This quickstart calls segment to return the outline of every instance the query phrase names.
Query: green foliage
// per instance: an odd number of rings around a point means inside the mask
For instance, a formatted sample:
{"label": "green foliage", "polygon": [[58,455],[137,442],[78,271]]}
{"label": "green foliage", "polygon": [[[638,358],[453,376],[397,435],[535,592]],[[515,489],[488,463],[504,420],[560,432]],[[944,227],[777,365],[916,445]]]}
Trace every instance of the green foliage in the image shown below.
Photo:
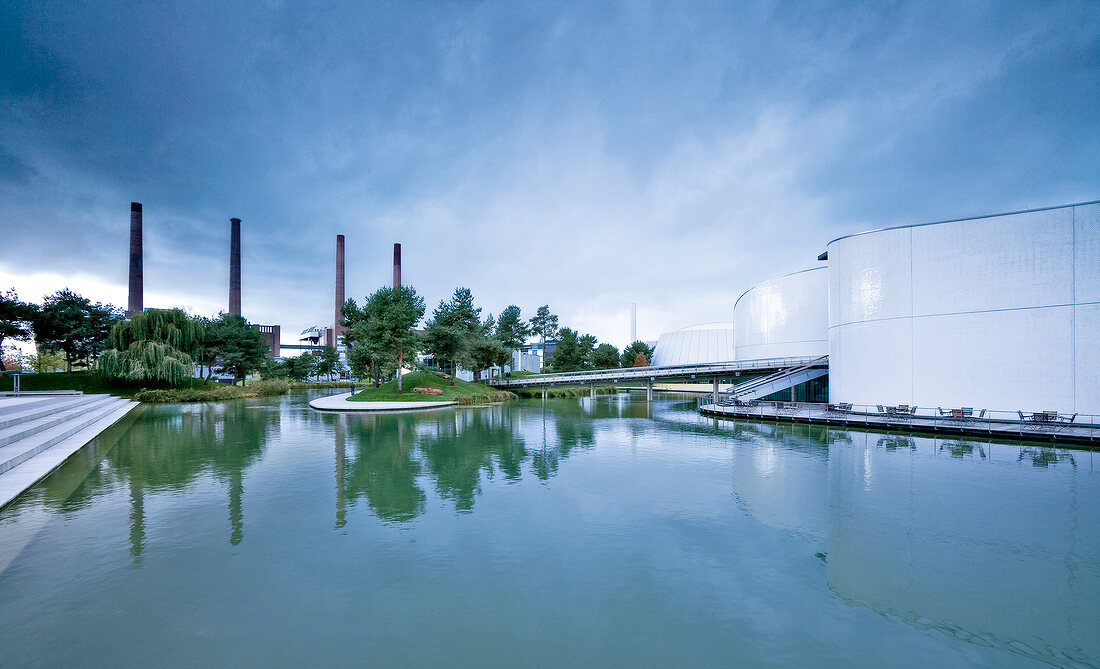
{"label": "green foliage", "polygon": [[591,335],[581,335],[577,332],[569,328],[562,328],[558,334],[558,342],[554,354],[549,361],[555,372],[562,372],[577,371],[590,368],[590,358],[597,339]]}
{"label": "green foliage", "polygon": [[285,380],[289,378],[286,362],[273,359],[267,359],[262,365],[259,371],[262,380],[274,380],[278,379]]}
{"label": "green foliage", "polygon": [[[654,347],[650,347],[639,340],[632,343],[624,349],[620,357],[620,366],[625,368],[634,367],[643,367],[649,365],[654,351]],[[636,364],[641,360],[637,357],[640,353],[644,356],[644,364]]]}
{"label": "green foliage", "polygon": [[108,341],[111,347],[120,351],[127,350],[133,343],[143,341],[154,341],[164,343],[176,350],[194,357],[198,355],[201,349],[204,337],[204,325],[201,319],[189,316],[181,309],[150,309],[132,315],[129,321],[119,320],[111,329]]}
{"label": "green foliage", "polygon": [[209,322],[206,327],[206,336],[204,340],[204,348],[215,361],[217,371],[232,374],[236,380],[242,380],[249,374],[260,369],[271,354],[265,336],[249,324],[247,320],[238,315],[227,314],[222,312],[217,319]]}
{"label": "green foliage", "polygon": [[509,350],[515,350],[521,348],[531,333],[531,328],[525,321],[520,318],[521,312],[519,307],[515,305],[508,305],[501,313],[496,325],[495,337]]}
{"label": "green foliage", "polygon": [[[404,392],[398,394],[396,379],[383,384],[377,388],[369,387],[353,396],[352,401],[421,401],[426,402],[455,401],[461,404],[472,404],[501,401],[516,398],[513,393],[496,390],[481,384],[466,382],[459,379],[452,379],[455,385],[451,385],[451,381],[431,372],[418,370],[404,375]],[[433,395],[410,392],[415,387],[429,387],[441,390],[443,394]]]}
{"label": "green foliage", "polygon": [[333,374],[339,370],[339,352],[334,346],[327,345],[317,354],[314,370],[317,376],[328,376],[330,380]]}
{"label": "green foliage", "polygon": [[481,308],[475,308],[471,291],[463,286],[457,289],[449,302],[441,301],[433,313],[433,319],[427,322],[424,341],[425,350],[441,361],[449,361],[452,365],[465,364],[473,364],[468,353],[470,346],[485,335],[483,326],[480,320]]}
{"label": "green foliage", "polygon": [[104,352],[97,361],[96,372],[106,379],[120,381],[132,384],[149,383],[164,383],[170,386],[178,386],[191,377],[193,366],[192,358],[162,342],[143,340],[134,342],[124,351],[110,349]]}
{"label": "green foliage", "polygon": [[[27,342],[31,335],[31,322],[37,310],[36,305],[21,302],[14,288],[7,291],[0,291],[0,349],[2,349],[3,341],[8,338]],[[2,355],[0,357],[0,372],[5,369]]]}
{"label": "green foliage", "polygon": [[591,366],[594,369],[612,369],[620,367],[619,351],[616,347],[607,343],[598,345],[590,356]]}
{"label": "green foliage", "polygon": [[284,359],[287,378],[293,381],[304,381],[311,375],[315,367],[315,357],[311,352],[307,351],[298,356]]}
{"label": "green foliage", "polygon": [[342,310],[347,328],[344,339],[351,347],[349,354],[349,365],[354,373],[361,376],[372,376],[377,379],[400,364],[406,354],[414,355],[421,345],[419,336],[412,330],[423,316],[425,309],[424,301],[411,286],[401,286],[397,288],[382,287],[369,296],[361,309],[356,306],[353,300],[349,300]]}
{"label": "green foliage", "polygon": [[553,340],[558,333],[558,316],[550,313],[548,305],[543,305],[537,309],[536,315],[530,319],[530,324],[531,332],[540,336],[542,354],[544,365],[548,366],[553,363],[546,355],[546,340]]}
{"label": "green foliage", "polygon": [[284,380],[263,380],[254,382],[247,386],[232,386],[220,384],[186,388],[150,390],[143,390],[133,395],[136,401],[151,403],[180,403],[201,402],[283,395],[288,392],[290,385]]}
{"label": "green foliage", "polygon": [[37,348],[52,352],[62,351],[65,355],[67,368],[70,372],[74,362],[88,361],[95,358],[106,346],[112,326],[120,317],[120,311],[113,306],[92,302],[66,288],[44,298],[42,306],[33,315],[31,321]]}
{"label": "green foliage", "polygon": [[497,339],[485,336],[474,336],[467,344],[460,359],[461,364],[466,368],[474,371],[476,381],[480,379],[480,371],[494,366],[501,366],[507,364],[511,359],[511,352]]}
{"label": "green foliage", "polygon": [[96,364],[96,372],[106,379],[133,385],[146,384],[178,386],[190,379],[194,364],[192,356],[201,352],[204,328],[201,320],[188,316],[182,309],[149,309],[144,312],[134,313],[129,321],[120,320],[111,328],[108,340],[112,348],[101,354]]}
{"label": "green foliage", "polygon": [[25,357],[26,365],[32,370],[37,373],[44,373],[59,372],[64,370],[66,366],[64,354],[58,353],[51,353],[43,350],[34,355],[29,355]]}
{"label": "green foliage", "polygon": [[530,327],[533,334],[539,335],[544,342],[548,339],[552,339],[557,335],[558,329],[558,319],[557,315],[551,314],[547,304],[539,307],[535,316],[530,321]]}

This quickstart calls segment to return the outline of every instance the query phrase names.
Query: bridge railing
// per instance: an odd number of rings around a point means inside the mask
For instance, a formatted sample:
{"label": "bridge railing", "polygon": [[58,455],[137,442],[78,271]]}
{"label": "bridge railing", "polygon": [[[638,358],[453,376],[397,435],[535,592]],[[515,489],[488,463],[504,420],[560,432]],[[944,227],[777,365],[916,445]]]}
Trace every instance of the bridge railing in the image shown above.
{"label": "bridge railing", "polygon": [[977,408],[966,411],[946,409],[939,407],[918,407],[915,412],[901,412],[899,408],[882,405],[854,405],[841,411],[836,405],[803,402],[755,401],[734,405],[721,401],[716,405],[709,394],[697,398],[697,409],[701,411],[718,412],[738,417],[801,419],[811,422],[841,423],[872,428],[887,424],[893,426],[908,426],[915,430],[927,429],[948,432],[962,428],[968,433],[983,432],[994,438],[1031,437],[1047,435],[1056,441],[1060,435],[1100,442],[1100,414],[1029,410],[994,410]]}
{"label": "bridge railing", "polygon": [[779,368],[810,364],[818,361],[822,364],[826,364],[827,356],[799,356],[691,364],[683,365],[654,366],[600,370],[588,370],[531,375],[514,379],[504,378],[493,384],[498,386],[555,383],[560,382],[565,383],[592,379],[607,380],[624,378],[631,379],[654,377],[688,377],[701,374],[710,375]]}

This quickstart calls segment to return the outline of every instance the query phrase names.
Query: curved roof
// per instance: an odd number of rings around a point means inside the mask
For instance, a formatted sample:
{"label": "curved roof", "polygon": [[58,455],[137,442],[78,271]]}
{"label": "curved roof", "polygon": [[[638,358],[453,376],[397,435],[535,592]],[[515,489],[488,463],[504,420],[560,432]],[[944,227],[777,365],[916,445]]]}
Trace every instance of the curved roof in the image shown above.
{"label": "curved roof", "polygon": [[880,232],[903,229],[983,219],[1053,210],[1098,204],[1100,200],[1089,201],[1069,204],[1007,212],[931,222],[894,226],[869,230],[842,236],[832,240],[826,244],[826,248],[833,243],[848,238]]}
{"label": "curved roof", "polygon": [[765,280],[757,283],[745,291],[735,300],[734,307],[735,311],[739,302],[745,295],[761,285],[774,281],[788,277],[808,272],[828,269],[827,266],[810,268],[771,278]]}

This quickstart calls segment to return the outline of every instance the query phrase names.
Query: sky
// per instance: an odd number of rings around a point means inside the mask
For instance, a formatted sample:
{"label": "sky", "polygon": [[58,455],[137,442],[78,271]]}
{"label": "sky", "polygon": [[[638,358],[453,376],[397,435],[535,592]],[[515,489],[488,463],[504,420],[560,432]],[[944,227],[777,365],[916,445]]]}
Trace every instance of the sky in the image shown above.
{"label": "sky", "polygon": [[425,297],[430,312],[458,286],[469,287],[485,316],[516,303],[527,318],[544,303],[567,325],[621,348],[630,342],[630,303],[637,303],[639,339],[704,322],[730,321],[735,299],[759,281],[812,267],[830,239],[864,230],[1100,199],[1100,2],[829,3],[677,2],[413,2],[249,3],[5,2],[0,12],[0,286],[31,302],[66,286],[94,300],[126,306],[130,201],[144,205],[145,307],[181,307],[206,316],[228,308],[229,217],[242,218],[242,312],[253,323],[280,324],[287,344],[304,328],[333,322],[335,235],[347,238],[347,295],[359,300],[390,281],[393,242],[403,245],[403,280]]}

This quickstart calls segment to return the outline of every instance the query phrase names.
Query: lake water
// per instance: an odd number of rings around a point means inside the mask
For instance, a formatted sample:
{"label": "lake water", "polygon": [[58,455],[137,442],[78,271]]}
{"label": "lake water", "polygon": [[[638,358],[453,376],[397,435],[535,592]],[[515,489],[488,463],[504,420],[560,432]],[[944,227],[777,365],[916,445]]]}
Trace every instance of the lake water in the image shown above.
{"label": "lake water", "polygon": [[1021,445],[755,422],[718,421],[697,416],[691,398],[660,394],[653,405],[627,395],[371,416],[316,413],[301,394],[215,405],[147,406],[136,410],[0,515],[0,666],[442,666],[448,667],[895,666],[1100,666],[1100,473],[1094,453]]}

